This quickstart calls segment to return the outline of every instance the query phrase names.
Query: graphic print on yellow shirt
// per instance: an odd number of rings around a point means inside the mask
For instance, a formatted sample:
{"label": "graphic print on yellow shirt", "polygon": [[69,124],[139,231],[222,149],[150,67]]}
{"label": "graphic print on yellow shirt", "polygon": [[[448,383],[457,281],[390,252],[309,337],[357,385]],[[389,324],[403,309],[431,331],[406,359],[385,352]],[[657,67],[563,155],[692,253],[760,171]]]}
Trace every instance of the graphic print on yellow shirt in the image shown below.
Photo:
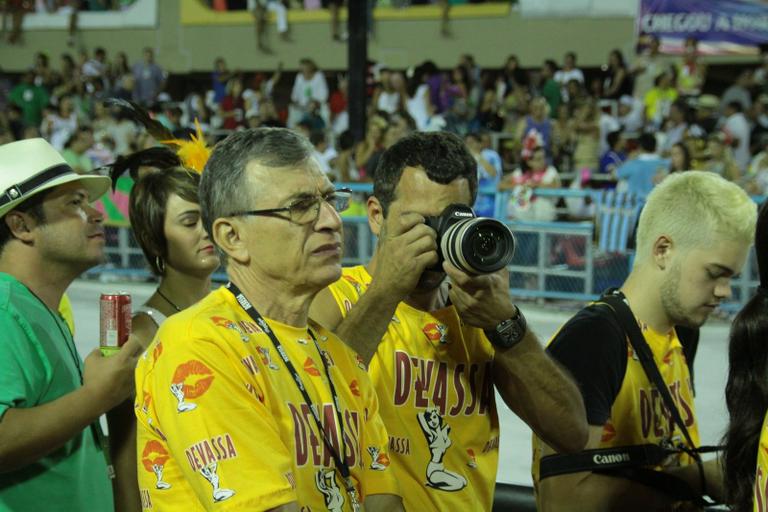
{"label": "graphic print on yellow shirt", "polygon": [[757,461],[753,499],[753,512],[768,512],[768,413],[763,422],[758,448]]}
{"label": "graphic print on yellow shirt", "polygon": [[[493,348],[480,329],[463,326],[454,307],[449,307],[430,313],[419,311],[401,302],[370,364],[369,373],[378,393],[381,414],[389,434],[389,453],[407,510],[458,510],[465,505],[468,510],[491,510],[498,460],[499,432],[493,381]],[[347,314],[369,286],[371,278],[363,266],[343,269],[343,277],[329,287],[343,315]]]}
{"label": "graphic print on yellow shirt", "polygon": [[[137,466],[143,510],[178,511],[268,509],[296,501],[303,510],[352,511],[351,500],[311,412],[268,336],[255,324],[227,289],[221,288],[187,310],[166,320],[140,360],[136,370]],[[360,498],[373,494],[401,494],[390,467],[387,432],[379,414],[377,397],[366,371],[359,366],[357,356],[331,333],[312,325],[321,353],[306,330],[266,319],[295,367],[319,413],[328,441],[337,454],[346,445],[345,459]],[[321,359],[325,360],[338,395],[342,420],[340,426]]]}
{"label": "graphic print on yellow shirt", "polygon": [[[593,323],[576,328],[569,322],[550,340],[549,347],[557,340],[561,344],[575,344],[567,350],[583,352],[583,358],[597,358],[596,353],[601,353],[594,344],[607,343],[617,348],[626,361],[626,366],[620,386],[611,406],[608,418],[604,421],[602,437],[598,448],[609,448],[641,444],[654,444],[668,446],[687,446],[685,438],[666,407],[660,394],[651,383],[625,335],[618,326],[597,324]],[[641,322],[641,329],[664,381],[668,386],[678,411],[696,446],[700,444],[691,379],[682,346],[675,331],[660,334]],[[549,353],[573,374],[582,389],[590,389],[605,376],[600,375],[601,369],[577,368],[578,364],[572,359],[564,358],[556,351]],[[677,453],[669,456],[661,466],[666,468],[692,464],[694,459],[684,453]],[[532,470],[535,488],[538,483],[538,476],[541,440],[533,435],[533,461]],[[591,425],[597,424],[590,413],[592,399],[589,394],[585,394],[585,403],[588,413],[588,420]],[[594,365],[609,365],[614,364],[609,360],[595,360]],[[584,336],[584,332],[592,332],[592,336]],[[596,338],[596,331],[604,338]],[[588,344],[595,349],[590,352]],[[603,390],[606,395],[611,393],[607,390]]]}

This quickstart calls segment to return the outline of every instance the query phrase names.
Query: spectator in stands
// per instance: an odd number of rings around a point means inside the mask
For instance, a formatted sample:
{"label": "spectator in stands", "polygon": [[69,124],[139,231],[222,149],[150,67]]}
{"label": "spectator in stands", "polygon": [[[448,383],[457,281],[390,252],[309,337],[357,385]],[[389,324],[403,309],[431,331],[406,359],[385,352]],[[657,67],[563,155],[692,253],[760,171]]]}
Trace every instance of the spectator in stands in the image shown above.
{"label": "spectator in stands", "polygon": [[557,168],[567,172],[571,170],[572,165],[573,143],[574,140],[573,127],[569,108],[567,104],[561,103],[558,109],[557,117],[553,122],[553,135],[552,139],[553,163]]}
{"label": "spectator in stands", "polygon": [[466,133],[471,114],[468,103],[469,99],[469,91],[471,86],[469,76],[467,71],[464,67],[456,66],[451,71],[449,80],[443,84],[443,89],[441,92],[441,101],[445,108],[443,113],[447,122],[447,129],[455,133]]}
{"label": "spectator in stands", "polygon": [[754,84],[757,88],[759,94],[768,94],[768,45],[763,44],[760,48],[760,66],[754,72],[753,78]]}
{"label": "spectator in stands", "polygon": [[117,53],[113,64],[110,68],[109,80],[112,86],[113,94],[119,94],[120,92],[131,91],[131,96],[117,96],[126,99],[132,99],[132,85],[129,90],[126,85],[126,81],[132,81],[133,77],[131,69],[129,65],[126,53],[121,51]]}
{"label": "spectator in stands", "polygon": [[77,173],[82,174],[91,172],[94,168],[93,163],[88,154],[94,143],[93,132],[89,126],[81,126],[71,135],[64,148],[61,154],[71,168]]}
{"label": "spectator in stands", "polygon": [[732,101],[726,105],[724,113],[725,117],[725,122],[722,128],[730,140],[733,148],[733,155],[736,162],[739,166],[740,170],[745,170],[749,164],[751,156],[749,143],[751,128],[749,122],[743,112],[741,103],[737,101]]}
{"label": "spectator in stands", "polygon": [[214,93],[213,99],[216,104],[220,104],[226,95],[227,93],[227,84],[236,75],[228,69],[226,61],[223,57],[217,57],[214,62],[214,69],[211,74],[212,89]]}
{"label": "spectator in stands", "polygon": [[[651,193],[642,212],[637,231],[637,247],[631,273],[618,291],[611,294],[618,305],[592,304],[581,310],[558,331],[546,350],[576,378],[585,399],[590,433],[586,450],[611,449],[623,454],[625,446],[651,444],[667,449],[672,438],[690,450],[698,447],[690,447],[662,401],[649,391],[655,387],[626,339],[630,328],[639,330],[658,367],[665,385],[673,389],[674,399],[694,443],[699,442],[699,430],[694,399],[692,372],[695,352],[688,349],[698,340],[698,331],[718,305],[731,297],[731,280],[744,266],[754,234],[756,204],[738,187],[708,173],[693,171],[669,176]],[[581,471],[539,478],[540,460],[556,452],[534,437],[534,480],[538,503],[552,510],[586,511],[603,510],[686,510],[700,508],[691,501],[681,504],[668,490],[679,485],[665,474],[681,478],[697,497],[705,494],[722,500],[724,493],[720,463],[717,458],[703,462],[706,488],[702,488],[700,469],[688,452],[681,450],[668,454],[658,466],[638,464],[613,471]],[[627,321],[615,313],[622,302],[630,308]],[[585,452],[581,457],[600,460],[600,454]]]}
{"label": "spectator in stands", "polygon": [[503,171],[501,158],[495,151],[490,148],[484,148],[482,139],[480,133],[470,133],[465,136],[465,144],[470,153],[477,163],[478,183],[478,195],[474,205],[475,213],[479,216],[483,216],[490,217],[494,216],[495,196],[501,180]]}
{"label": "spectator in stands", "polygon": [[347,36],[346,32],[342,32],[340,20],[340,9],[344,4],[344,0],[322,0],[322,7],[328,9],[330,13],[331,29],[331,38],[335,41],[341,41],[345,40]]}
{"label": "spectator in stands", "polygon": [[600,112],[595,101],[590,99],[578,106],[571,121],[571,131],[573,146],[573,158],[572,163],[574,172],[581,172],[586,169],[593,171],[598,169],[600,153],[600,127],[599,120]]}
{"label": "spectator in stands", "polygon": [[635,61],[630,71],[634,79],[633,96],[638,100],[643,101],[646,95],[654,85],[656,78],[663,73],[670,71],[671,65],[670,59],[660,53],[660,42],[657,36],[652,34],[640,36],[648,41],[648,45]]}
{"label": "spectator in stands", "polygon": [[704,94],[695,99],[694,103],[695,113],[695,123],[707,134],[711,134],[716,130],[720,120],[717,113],[719,102],[718,97],[710,94]]}
{"label": "spectator in stands", "polygon": [[368,120],[365,138],[357,144],[354,152],[355,164],[361,179],[371,179],[375,171],[375,166],[372,164],[374,160],[378,161],[378,158],[384,150],[383,144],[385,135],[388,127],[388,122],[382,117],[378,115],[374,115]]}
{"label": "spectator in stands", "polygon": [[[688,138],[689,134],[689,126],[688,121],[690,117],[688,104],[683,100],[679,99],[670,104],[669,113],[663,125],[662,143],[659,148],[660,155],[668,155],[672,146]],[[703,137],[703,133],[698,133],[694,136]]]}
{"label": "spectator in stands", "polygon": [[26,13],[29,8],[29,4],[23,0],[6,0],[3,4],[3,20],[2,18],[3,31],[5,31],[6,23],[6,16],[10,14],[11,28],[7,40],[10,45],[21,44],[22,38],[23,19]]}
{"label": "spectator in stands", "polygon": [[152,105],[157,99],[158,94],[164,89],[166,76],[163,70],[155,62],[153,48],[146,47],[143,51],[143,60],[133,65],[132,73],[134,78],[133,95],[133,100],[139,104],[145,106]]}
{"label": "spectator in stands", "polygon": [[644,99],[646,122],[657,128],[661,127],[664,119],[667,117],[671,104],[678,98],[678,91],[674,86],[672,73],[666,72],[658,76],[654,82],[654,86],[646,95]]}
{"label": "spectator in stands", "polygon": [[379,70],[379,81],[374,90],[371,102],[371,106],[373,110],[383,111],[389,114],[393,114],[396,112],[405,108],[405,99],[401,94],[403,83],[394,78],[395,73],[386,67]]}
{"label": "spectator in stands", "polygon": [[288,125],[291,126],[300,120],[308,109],[312,101],[317,102],[320,106],[321,111],[327,110],[327,103],[329,96],[329,91],[324,74],[318,68],[314,61],[308,58],[304,58],[300,60],[300,67],[294,82],[291,94],[291,112]]}
{"label": "spectator in stands", "polygon": [[644,201],[649,195],[655,184],[654,180],[657,175],[669,167],[668,161],[661,158],[656,152],[656,138],[651,133],[643,133],[639,138],[639,151],[616,169],[616,178],[625,183],[626,191]]}
{"label": "spectator in stands", "polygon": [[626,134],[639,135],[642,131],[644,127],[644,115],[645,107],[641,101],[629,95],[625,95],[620,98],[618,105],[618,114],[617,118],[622,129]]}
{"label": "spectator in stands", "polygon": [[737,182],[740,178],[741,174],[739,165],[733,156],[732,150],[729,146],[725,133],[717,132],[709,136],[706,147],[708,159],[703,166],[703,170],[715,173],[725,178],[730,181]]}
{"label": "spectator in stands", "polygon": [[494,82],[493,74],[487,72],[483,72],[481,82],[481,91],[480,100],[477,107],[475,117],[470,126],[470,131],[486,130],[495,131],[502,131],[504,119],[499,112],[499,100]]}
{"label": "spectator in stands", "polygon": [[590,98],[590,97],[583,83],[576,79],[571,79],[566,85],[565,87],[567,94],[562,95],[563,100],[569,107],[571,113],[575,112],[577,108]]}
{"label": "spectator in stands", "polygon": [[9,94],[9,99],[11,103],[19,107],[22,111],[22,119],[25,126],[30,126],[39,127],[42,120],[43,110],[47,107],[49,100],[49,95],[43,87],[34,84],[34,75],[31,71],[27,71],[22,76],[21,82],[12,89]]}
{"label": "spectator in stands", "polygon": [[228,130],[234,130],[244,125],[245,103],[243,97],[243,89],[242,80],[238,75],[228,81],[226,89],[226,94],[222,100],[219,110],[219,115],[223,121],[222,128]]}
{"label": "spectator in stands", "polygon": [[570,92],[567,87],[569,82],[572,80],[576,80],[581,86],[585,86],[585,80],[582,70],[576,67],[576,54],[570,51],[565,54],[562,68],[554,74],[554,80],[560,84],[562,96],[566,102],[568,101]]}
{"label": "spectator in stands", "polygon": [[331,119],[331,128],[334,134],[339,135],[349,129],[348,100],[348,80],[345,74],[339,74],[337,78],[337,88],[331,94],[329,100],[329,108]]}
{"label": "spectator in stands", "polygon": [[690,150],[686,144],[682,142],[677,142],[671,148],[669,162],[668,173],[682,172],[695,169],[692,163]]}
{"label": "spectator in stands", "polygon": [[406,100],[406,107],[409,114],[415,121],[417,129],[421,131],[426,128],[431,108],[430,87],[427,82],[428,74],[423,64],[413,69],[408,81],[407,88],[408,96]]}
{"label": "spectator in stands", "polygon": [[555,118],[561,101],[561,87],[554,78],[557,68],[555,61],[551,59],[544,60],[541,70],[541,88],[540,90],[541,96],[545,98],[549,106],[550,117]]}
{"label": "spectator in stands", "polygon": [[510,55],[506,61],[500,79],[499,97],[502,98],[507,96],[519,89],[526,89],[529,85],[529,79],[527,74],[520,66],[518,57],[515,55]]}
{"label": "spectator in stands", "polygon": [[268,50],[268,46],[266,42],[267,13],[271,13],[275,16],[276,26],[280,38],[284,41],[290,41],[288,22],[287,9],[282,0],[249,0],[250,7],[249,8],[254,14],[255,19],[257,43],[260,50]]}
{"label": "spectator in stands", "polygon": [[54,70],[50,67],[48,54],[42,52],[36,53],[33,67],[33,71],[35,75],[34,80],[35,85],[40,86],[46,89],[46,91],[50,92],[56,83],[58,78]]}
{"label": "spectator in stands", "polygon": [[[497,411],[492,389],[497,389],[511,409],[534,422],[533,430],[548,429],[549,442],[566,445],[567,452],[583,444],[583,417],[576,388],[549,361],[535,354],[541,349],[533,333],[523,328],[517,336],[521,353],[488,344],[488,338],[496,339],[491,328],[504,318],[519,319],[509,299],[507,271],[472,279],[445,262],[440,272],[429,269],[437,263],[435,232],[423,223],[423,215],[438,215],[450,204],[472,205],[476,188],[476,163],[458,137],[449,133],[413,133],[387,150],[375,175],[375,195],[367,200],[368,219],[379,244],[370,263],[342,271],[344,277],[316,296],[310,316],[325,326],[332,326],[340,337],[348,339],[364,363],[368,363],[378,392],[381,415],[392,439],[409,439],[409,451],[394,449],[389,454],[404,492],[405,507],[409,510],[460,510],[470,504],[472,509],[491,510],[497,463]],[[480,388],[455,384],[448,378],[446,397],[456,397],[460,386],[467,394],[464,403],[479,402],[468,409],[448,406],[451,400],[414,400],[424,387],[412,381],[402,390],[409,395],[404,401],[390,393],[398,379],[399,365],[422,360],[425,366],[467,368],[466,375],[477,372],[478,382],[485,381],[489,400],[469,397]],[[508,311],[479,320],[480,312],[497,309],[491,305],[508,304]],[[480,379],[479,372],[489,372],[487,380]],[[446,274],[451,278],[451,289],[447,287]],[[492,359],[493,368],[484,365]],[[473,468],[466,471],[468,461]]]}
{"label": "spectator in stands", "polygon": [[332,181],[338,181],[338,177],[333,172],[333,164],[338,155],[336,149],[328,144],[326,133],[322,130],[313,130],[310,134],[309,139],[314,149],[313,156],[317,159],[321,171]]}
{"label": "spectator in stands", "polygon": [[682,96],[696,96],[700,94],[706,78],[707,69],[705,64],[699,61],[698,40],[693,37],[689,37],[685,40],[684,47],[684,52],[680,61],[676,64],[677,74],[677,89]]}
{"label": "spectator in stands", "polygon": [[64,96],[59,99],[58,108],[54,111],[48,111],[45,116],[41,124],[40,131],[44,138],[55,148],[59,151],[63,150],[65,144],[76,131],[78,127],[78,118],[77,114],[74,110],[72,98],[68,96]]}
{"label": "spectator in stands", "polygon": [[[508,214],[510,218],[528,221],[552,221],[556,218],[555,201],[551,198],[539,197],[535,195],[535,190],[539,188],[558,188],[562,186],[558,171],[554,166],[547,163],[546,153],[542,147],[536,147],[532,152],[530,157],[522,160],[522,165],[510,174],[504,177],[500,182],[499,189],[512,191],[508,208]],[[534,243],[533,236],[530,243]]]}
{"label": "spectator in stands", "polygon": [[93,58],[87,59],[82,66],[81,71],[82,75],[87,78],[102,80],[108,80],[109,75],[111,74],[109,64],[107,60],[106,50],[101,47],[97,47],[94,51]]}
{"label": "spectator in stands", "polygon": [[617,49],[613,49],[609,54],[608,65],[606,70],[602,89],[604,98],[617,100],[624,95],[631,95],[633,90],[632,77],[626,65],[624,57],[621,51]]}
{"label": "spectator in stands", "polygon": [[720,112],[724,114],[729,103],[734,102],[738,102],[741,106],[741,112],[748,112],[752,106],[752,96],[750,90],[753,85],[752,71],[747,69],[740,72],[736,81],[726,89],[720,101]]}
{"label": "spectator in stands", "polygon": [[546,99],[539,97],[533,99],[530,103],[530,113],[518,122],[515,134],[515,141],[521,149],[524,140],[535,136],[540,141],[536,145],[544,148],[549,160],[552,156],[552,138],[553,124],[549,117],[547,112],[548,106]]}
{"label": "spectator in stands", "polygon": [[627,160],[627,155],[625,151],[626,147],[626,140],[619,129],[608,134],[607,137],[609,148],[600,158],[598,170],[599,173],[614,176],[616,170]]}

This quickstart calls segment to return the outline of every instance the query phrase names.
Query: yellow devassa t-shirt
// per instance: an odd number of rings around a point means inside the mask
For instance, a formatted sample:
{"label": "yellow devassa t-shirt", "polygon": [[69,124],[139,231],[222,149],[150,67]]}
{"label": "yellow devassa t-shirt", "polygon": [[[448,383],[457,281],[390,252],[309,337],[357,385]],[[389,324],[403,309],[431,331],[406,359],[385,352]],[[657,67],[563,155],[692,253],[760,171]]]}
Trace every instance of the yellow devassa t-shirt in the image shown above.
{"label": "yellow devassa t-shirt", "polygon": [[[493,382],[493,348],[480,329],[462,325],[456,310],[453,306],[427,313],[400,303],[370,364],[369,372],[378,394],[381,414],[389,434],[389,451],[394,472],[401,486],[406,511],[491,510],[498,462],[499,430]],[[343,277],[329,288],[345,316],[369,286],[372,279],[363,266],[343,269]]]}
{"label": "yellow devassa t-shirt", "polygon": [[[627,366],[621,386],[612,406],[610,417],[603,427],[602,437],[598,448],[609,448],[641,444],[662,444],[687,445],[683,434],[668,412],[659,393],[649,380],[637,356],[627,340]],[[674,330],[667,333],[659,333],[641,323],[643,335],[652,352],[662,378],[667,385],[684,423],[695,445],[700,446],[700,440],[694,404],[694,397],[689,370],[681,344]],[[533,434],[533,457],[532,472],[534,488],[538,489],[541,440]],[[678,453],[667,458],[662,465],[666,468],[687,465],[695,461],[686,453]]]}
{"label": "yellow devassa t-shirt", "polygon": [[768,413],[764,420],[758,447],[757,464],[754,487],[753,512],[764,512],[768,511]]}
{"label": "yellow devassa t-shirt", "polygon": [[[268,336],[256,325],[226,288],[220,288],[192,307],[165,320],[136,368],[137,463],[143,511],[263,510],[296,501],[303,510],[351,511],[350,498],[308,407]],[[400,494],[390,467],[386,431],[379,415],[377,399],[368,375],[355,354],[330,332],[312,325],[322,356],[304,328],[297,328],[266,319],[293,363],[314,404],[321,404],[320,417],[334,447],[339,452],[341,432],[320,356],[326,360],[340,402],[344,438],[353,481],[361,498],[371,494]]]}

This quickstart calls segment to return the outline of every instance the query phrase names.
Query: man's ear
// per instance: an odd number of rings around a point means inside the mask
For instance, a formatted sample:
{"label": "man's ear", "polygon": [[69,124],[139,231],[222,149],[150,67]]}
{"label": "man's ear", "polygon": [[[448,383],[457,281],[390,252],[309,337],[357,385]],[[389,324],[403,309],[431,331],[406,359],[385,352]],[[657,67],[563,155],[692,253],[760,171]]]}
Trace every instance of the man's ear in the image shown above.
{"label": "man's ear", "polygon": [[656,240],[652,248],[652,257],[654,263],[658,269],[663,270],[667,268],[671,263],[675,248],[674,243],[667,235],[661,235]]}
{"label": "man's ear", "polygon": [[250,256],[246,246],[247,236],[245,227],[240,219],[226,218],[220,218],[215,220],[212,226],[213,242],[231,259],[241,264],[246,265],[250,262]]}
{"label": "man's ear", "polygon": [[367,213],[370,230],[375,236],[379,237],[384,228],[384,223],[385,221],[383,207],[378,199],[374,196],[370,196],[367,200]]}
{"label": "man's ear", "polygon": [[7,214],[0,221],[4,222],[8,228],[13,238],[17,239],[27,244],[33,243],[34,239],[34,229],[37,227],[38,223],[36,219],[30,215],[16,210],[13,210]]}

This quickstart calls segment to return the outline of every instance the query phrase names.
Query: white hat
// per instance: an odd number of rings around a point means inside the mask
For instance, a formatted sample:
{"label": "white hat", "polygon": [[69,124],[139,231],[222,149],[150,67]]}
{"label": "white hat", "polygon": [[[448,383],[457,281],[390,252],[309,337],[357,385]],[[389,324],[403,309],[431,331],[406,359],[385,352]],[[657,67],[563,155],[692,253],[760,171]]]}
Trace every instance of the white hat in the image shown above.
{"label": "white hat", "polygon": [[106,176],[77,174],[54,148],[42,138],[35,138],[10,143],[0,146],[0,218],[18,205],[38,193],[74,181],[79,181],[89,191],[89,199],[93,201],[108,191],[112,181]]}

